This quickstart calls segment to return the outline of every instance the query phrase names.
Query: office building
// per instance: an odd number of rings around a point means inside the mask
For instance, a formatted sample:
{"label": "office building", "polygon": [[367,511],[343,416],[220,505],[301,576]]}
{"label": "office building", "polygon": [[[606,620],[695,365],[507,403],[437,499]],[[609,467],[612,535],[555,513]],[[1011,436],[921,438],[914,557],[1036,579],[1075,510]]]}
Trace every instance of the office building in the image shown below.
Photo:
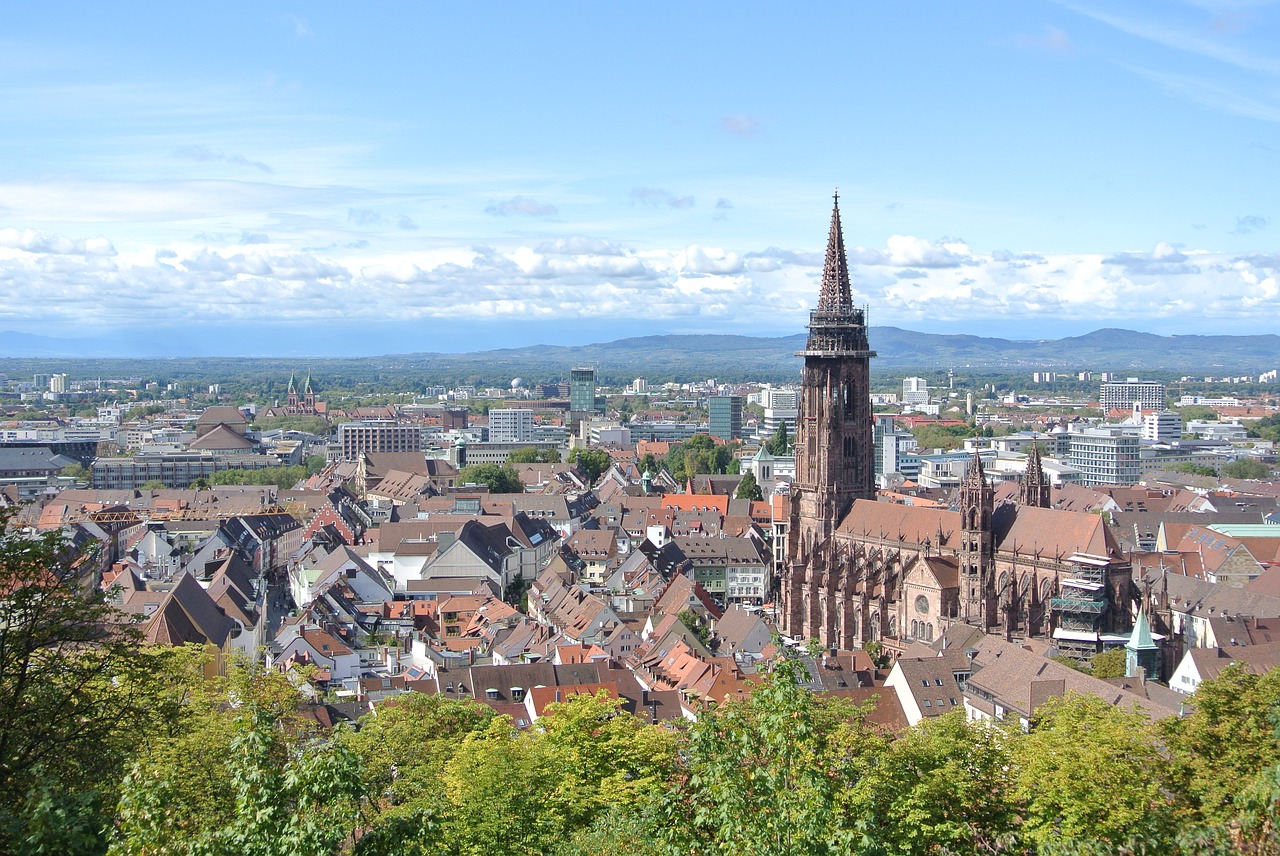
{"label": "office building", "polygon": [[724,396],[710,396],[709,401],[709,433],[728,442],[741,438],[743,422],[744,396],[726,395]]}
{"label": "office building", "polygon": [[339,427],[341,455],[341,460],[352,461],[359,460],[364,453],[397,452],[417,452],[422,450],[422,427],[415,425],[400,425],[389,421],[346,422]]}
{"label": "office building", "polygon": [[1140,442],[1138,436],[1128,426],[1100,426],[1071,434],[1067,464],[1081,472],[1079,483],[1085,486],[1102,485],[1133,485],[1140,479]]}
{"label": "office building", "polygon": [[570,410],[576,412],[596,411],[596,373],[594,368],[589,367],[573,368],[570,373],[569,395],[570,399]]}
{"label": "office building", "polygon": [[1104,413],[1118,409],[1129,411],[1137,404],[1144,410],[1161,410],[1165,408],[1165,388],[1162,383],[1141,381],[1135,378],[1131,378],[1123,382],[1103,382],[1100,387],[1100,403]]}
{"label": "office building", "polygon": [[534,415],[531,409],[494,409],[489,411],[489,426],[488,441],[496,443],[525,442],[534,440]]}

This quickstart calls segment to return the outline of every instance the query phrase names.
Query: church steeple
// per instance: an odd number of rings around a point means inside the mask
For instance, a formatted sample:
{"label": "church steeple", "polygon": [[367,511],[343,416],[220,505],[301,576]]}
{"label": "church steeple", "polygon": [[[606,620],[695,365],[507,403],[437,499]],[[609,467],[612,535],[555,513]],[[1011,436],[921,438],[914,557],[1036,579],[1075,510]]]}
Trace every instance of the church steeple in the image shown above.
{"label": "church steeple", "polygon": [[836,310],[852,308],[851,288],[846,254],[844,246],[838,203],[838,190],[833,197],[833,208],[826,252],[818,306],[818,310]]}
{"label": "church steeple", "polygon": [[1024,506],[1046,508],[1050,507],[1050,487],[1044,474],[1038,442],[1033,442],[1027,460],[1026,469],[1019,488],[1019,504]]}
{"label": "church steeple", "polygon": [[785,625],[788,633],[804,637],[816,637],[833,644],[852,644],[852,623],[837,629],[828,622],[819,622],[817,602],[805,592],[805,575],[817,573],[829,538],[858,499],[875,499],[872,425],[869,386],[869,360],[876,355],[869,347],[864,310],[853,307],[849,272],[836,197],[833,208],[818,304],[810,313],[806,348],[796,355],[804,358],[795,437],[796,472],[792,487],[792,523],[789,535]]}
{"label": "church steeple", "polygon": [[995,561],[992,522],[994,510],[994,491],[987,482],[979,453],[975,451],[960,487],[958,504],[961,516],[960,583],[963,620],[984,627],[993,625],[997,617],[995,613],[993,570]]}

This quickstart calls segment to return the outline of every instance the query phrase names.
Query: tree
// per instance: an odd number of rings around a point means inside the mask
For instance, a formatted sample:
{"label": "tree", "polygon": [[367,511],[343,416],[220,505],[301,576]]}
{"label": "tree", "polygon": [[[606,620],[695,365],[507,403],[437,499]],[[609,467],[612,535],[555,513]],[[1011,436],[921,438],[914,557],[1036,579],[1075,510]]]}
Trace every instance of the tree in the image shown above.
{"label": "tree", "polygon": [[656,475],[659,471],[660,465],[655,456],[651,453],[646,453],[640,461],[640,469],[642,473],[647,472]]}
{"label": "tree", "polygon": [[1091,658],[1088,673],[1095,677],[1102,679],[1125,677],[1127,669],[1127,651],[1122,647],[1117,647],[1096,654]]}
{"label": "tree", "polygon": [[698,615],[692,609],[686,608],[678,613],[677,619],[696,635],[697,639],[701,642],[704,647],[710,647],[710,630]]}
{"label": "tree", "polygon": [[555,449],[539,449],[535,447],[526,447],[512,451],[508,458],[508,463],[514,464],[521,463],[561,463],[560,453]]}
{"label": "tree", "polygon": [[1208,476],[1217,476],[1218,472],[1215,468],[1205,465],[1197,464],[1190,462],[1182,462],[1169,466],[1171,471],[1195,475]]}
{"label": "tree", "polygon": [[[84,849],[91,839],[101,846],[100,834],[114,801],[114,789],[139,741],[164,726],[183,690],[181,651],[140,648],[137,631],[119,622],[117,613],[91,583],[93,563],[68,548],[57,531],[29,537],[10,531],[0,539],[0,852],[53,852]],[[0,530],[6,529],[13,518],[13,508],[0,512]]]}
{"label": "tree", "polygon": [[60,473],[60,477],[71,479],[78,483],[87,483],[91,481],[92,474],[90,470],[81,464],[77,463],[73,463],[63,468]]}
{"label": "tree", "polygon": [[785,422],[780,422],[777,428],[773,434],[765,443],[766,450],[771,454],[777,456],[785,456],[790,450],[790,440]]}
{"label": "tree", "polygon": [[1220,471],[1221,475],[1229,478],[1259,480],[1266,479],[1270,474],[1270,468],[1263,462],[1248,458],[1240,458],[1223,465]]}
{"label": "tree", "polygon": [[589,484],[594,484],[604,472],[612,466],[612,459],[607,452],[598,449],[576,448],[569,453],[568,462],[576,466],[583,474]]}
{"label": "tree", "polygon": [[515,469],[509,465],[489,464],[474,464],[463,467],[460,471],[457,478],[457,485],[463,485],[471,483],[487,485],[491,493],[523,493],[524,487]]}
{"label": "tree", "polygon": [[1148,717],[1141,711],[1116,707],[1097,697],[1070,693],[1039,706],[1030,733],[1020,738],[1013,748],[1014,796],[1021,801],[1025,835],[1034,845],[1059,847],[1074,853],[1100,842],[1112,848],[1123,848],[1138,840],[1160,852],[1170,851],[1173,817],[1165,774],[1166,765]]}
{"label": "tree", "polygon": [[1188,703],[1192,711],[1188,716],[1164,721],[1161,730],[1170,750],[1170,767],[1177,790],[1190,798],[1192,816],[1212,826],[1224,827],[1235,820],[1244,792],[1257,778],[1259,773],[1280,764],[1280,738],[1275,717],[1280,716],[1280,670],[1273,670],[1263,675],[1256,675],[1239,665],[1232,665],[1199,685]]}
{"label": "tree", "polygon": [[889,852],[909,856],[936,852],[959,853],[990,852],[993,843],[1010,841],[1016,833],[1018,807],[1011,797],[1011,745],[1016,735],[998,725],[968,723],[960,710],[939,717],[926,719],[903,733],[886,750],[880,762],[872,766],[863,782],[850,793],[848,811],[876,825],[874,836]]}
{"label": "tree", "polygon": [[763,496],[761,488],[756,479],[753,472],[747,471],[742,477],[735,492],[735,498],[757,501],[763,500]]}
{"label": "tree", "polygon": [[354,834],[364,793],[357,758],[339,741],[313,739],[294,725],[288,729],[278,709],[252,701],[221,716],[231,719],[232,737],[210,769],[195,777],[195,783],[154,759],[136,765],[125,780],[118,810],[118,823],[112,854],[212,854],[216,856],[269,856],[280,853],[331,853]]}

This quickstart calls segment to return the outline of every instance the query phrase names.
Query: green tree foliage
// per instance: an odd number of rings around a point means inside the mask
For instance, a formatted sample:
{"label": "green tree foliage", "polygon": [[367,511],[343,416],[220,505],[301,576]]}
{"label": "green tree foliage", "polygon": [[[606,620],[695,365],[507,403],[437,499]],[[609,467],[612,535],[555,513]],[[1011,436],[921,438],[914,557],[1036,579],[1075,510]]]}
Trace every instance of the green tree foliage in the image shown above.
{"label": "green tree foliage", "polygon": [[1240,458],[1223,465],[1220,471],[1221,475],[1228,478],[1261,480],[1269,477],[1270,469],[1266,464],[1258,460],[1247,458]]}
{"label": "green tree foliage", "polygon": [[577,448],[569,453],[568,462],[576,466],[584,475],[590,484],[594,484],[599,477],[611,467],[612,460],[608,453],[600,449]]}
{"label": "green tree foliage", "polygon": [[[93,563],[78,563],[57,532],[27,537],[10,532],[0,540],[0,755],[0,852],[91,852],[101,848],[101,833],[114,802],[115,786],[127,767],[134,744],[140,736],[167,727],[181,692],[182,652],[140,648],[136,632],[112,622],[112,607],[98,593],[85,594],[87,580],[80,575]],[[14,511],[0,512],[0,528],[8,526]]]}
{"label": "green tree foliage", "polygon": [[69,478],[81,483],[87,483],[91,481],[92,474],[90,470],[79,463],[75,463],[63,468],[59,475],[64,478]]}
{"label": "green tree foliage", "polygon": [[693,610],[687,608],[677,613],[677,619],[696,635],[705,648],[710,646],[710,630],[706,624]]}
{"label": "green tree foliage", "polygon": [[972,427],[968,426],[941,425],[928,423],[921,423],[910,430],[922,449],[940,448],[946,450],[952,450],[958,448],[961,444],[962,440],[972,436],[976,433]]}
{"label": "green tree foliage", "polygon": [[328,464],[327,459],[322,455],[310,455],[305,458],[304,463],[306,474],[309,476],[317,474],[323,471]]}
{"label": "green tree foliage", "polygon": [[1262,784],[1261,777],[1274,774],[1280,758],[1280,669],[1257,676],[1238,664],[1223,670],[1215,679],[1202,682],[1190,700],[1191,716],[1164,721],[1161,729],[1171,753],[1171,776],[1178,792],[1189,797],[1188,817],[1214,828],[1225,828],[1240,816],[1242,804],[1249,803],[1248,793]]}
{"label": "green tree foliage", "polygon": [[1189,462],[1182,462],[1169,466],[1171,471],[1184,473],[1193,475],[1210,476],[1218,476],[1218,470],[1212,467],[1206,465]]}
{"label": "green tree foliage", "polygon": [[487,485],[491,493],[522,493],[524,489],[523,485],[516,470],[509,465],[489,464],[474,464],[463,467],[459,472],[457,479],[457,485],[463,485],[471,483]]}
{"label": "green tree foliage", "polygon": [[735,498],[757,501],[763,500],[763,494],[760,486],[752,472],[749,471],[744,474],[735,491]]}
{"label": "green tree foliage", "polygon": [[1018,807],[1011,793],[1013,785],[1011,746],[1017,735],[1006,728],[968,722],[959,710],[940,717],[926,719],[886,747],[881,762],[871,766],[862,779],[843,796],[846,814],[867,819],[872,826],[871,836],[891,854],[962,853],[984,852],[1012,841],[1017,831]]}
{"label": "green tree foliage", "polygon": [[1102,679],[1125,677],[1127,668],[1127,651],[1122,647],[1118,647],[1099,653],[1091,657],[1089,672],[1092,676]]}
{"label": "green tree foliage", "polygon": [[769,439],[765,441],[765,448],[771,454],[777,456],[784,456],[790,452],[791,444],[787,429],[786,423],[782,422]]}
{"label": "green tree foliage", "polygon": [[1051,700],[1038,708],[1032,730],[1013,745],[1014,776],[1013,795],[1020,801],[1024,835],[1035,845],[1077,853],[1097,842],[1119,849],[1141,840],[1158,852],[1167,852],[1172,848],[1173,810],[1165,777],[1166,766],[1153,728],[1143,712],[1115,707],[1098,697],[1069,694],[1064,698]]}
{"label": "green tree foliage", "polygon": [[1178,408],[1184,425],[1192,422],[1219,421],[1219,414],[1211,407],[1203,405],[1191,405]]}
{"label": "green tree foliage", "polygon": [[717,445],[708,434],[696,434],[687,441],[672,446],[667,459],[667,468],[677,480],[683,481],[697,474],[725,474],[737,463],[734,454],[738,444],[727,444]]}
{"label": "green tree foliage", "polygon": [[123,782],[111,854],[201,855],[228,856],[235,854],[332,853],[352,836],[359,818],[364,789],[357,757],[340,741],[313,735],[298,712],[302,697],[284,676],[248,664],[234,669],[229,679],[202,686],[190,703],[184,729],[169,741],[158,743],[138,761]]}
{"label": "green tree foliage", "polygon": [[1249,426],[1248,431],[1249,436],[1280,443],[1280,414],[1274,414],[1255,421]]}
{"label": "green tree foliage", "polygon": [[541,449],[534,447],[526,447],[513,451],[508,458],[508,463],[514,464],[521,463],[561,463],[561,458],[559,451],[555,449]]}
{"label": "green tree foliage", "polygon": [[647,453],[640,461],[640,469],[642,473],[647,472],[656,475],[660,469],[660,465],[656,457],[651,453]]}
{"label": "green tree foliage", "polygon": [[334,427],[325,417],[300,414],[291,414],[272,417],[262,416],[255,420],[254,427],[259,431],[264,432],[274,430],[296,431],[323,437],[328,436],[333,433]]}
{"label": "green tree foliage", "polygon": [[307,478],[308,472],[305,466],[288,466],[286,467],[271,467],[259,469],[231,469],[214,471],[210,480],[213,485],[274,485],[283,490],[290,489]]}
{"label": "green tree foliage", "polygon": [[859,782],[870,758],[881,753],[884,741],[863,727],[860,710],[840,700],[820,698],[798,684],[803,666],[799,661],[782,661],[768,674],[745,701],[729,701],[702,712],[679,751],[680,767],[671,787],[661,797],[659,836],[670,853],[786,855],[816,856],[863,851],[867,842],[858,820],[846,813],[845,791]]}

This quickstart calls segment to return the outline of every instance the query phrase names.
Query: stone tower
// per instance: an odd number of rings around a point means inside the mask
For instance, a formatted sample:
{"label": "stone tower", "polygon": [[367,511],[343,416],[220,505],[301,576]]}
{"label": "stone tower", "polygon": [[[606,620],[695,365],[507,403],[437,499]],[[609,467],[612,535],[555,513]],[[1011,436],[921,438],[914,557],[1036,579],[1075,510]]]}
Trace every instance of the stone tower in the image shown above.
{"label": "stone tower", "polygon": [[814,590],[821,572],[817,555],[826,550],[829,537],[857,499],[875,499],[873,439],[869,386],[869,360],[876,355],[869,348],[864,310],[853,306],[837,196],[834,203],[817,309],[811,310],[806,349],[796,354],[804,358],[794,448],[797,471],[792,486],[791,521],[783,596],[787,606],[783,624],[799,634],[811,632]]}
{"label": "stone tower", "polygon": [[1046,508],[1050,508],[1050,486],[1044,473],[1038,443],[1033,442],[1031,449],[1028,454],[1026,470],[1022,479],[1019,490],[1019,504],[1024,506]]}
{"label": "stone tower", "polygon": [[960,488],[959,501],[961,518],[960,583],[961,617],[967,623],[988,627],[996,622],[994,571],[994,541],[992,527],[994,491],[987,482],[979,454],[975,452]]}

